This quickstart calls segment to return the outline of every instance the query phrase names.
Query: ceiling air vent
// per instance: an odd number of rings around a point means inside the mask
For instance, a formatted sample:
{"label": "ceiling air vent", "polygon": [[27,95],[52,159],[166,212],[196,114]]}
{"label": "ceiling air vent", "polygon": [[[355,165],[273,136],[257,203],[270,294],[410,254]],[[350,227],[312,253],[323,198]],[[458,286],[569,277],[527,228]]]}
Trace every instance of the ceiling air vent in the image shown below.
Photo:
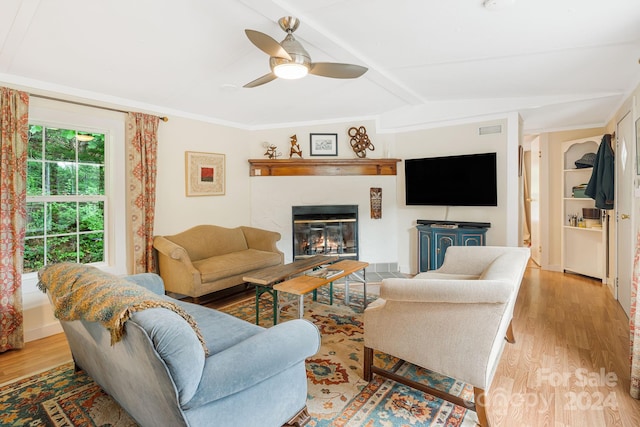
{"label": "ceiling air vent", "polygon": [[502,126],[500,125],[493,125],[495,126],[490,126],[480,127],[479,130],[479,135],[483,135],[501,133],[502,131]]}

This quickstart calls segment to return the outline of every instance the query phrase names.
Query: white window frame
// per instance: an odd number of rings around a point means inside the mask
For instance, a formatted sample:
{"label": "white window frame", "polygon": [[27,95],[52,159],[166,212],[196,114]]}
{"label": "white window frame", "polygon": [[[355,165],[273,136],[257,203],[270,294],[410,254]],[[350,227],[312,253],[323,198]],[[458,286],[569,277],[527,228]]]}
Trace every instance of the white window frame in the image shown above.
{"label": "white window frame", "polygon": [[[76,127],[70,128],[65,125],[29,120],[29,125],[37,125],[46,128],[57,128],[68,129],[80,132],[95,133],[104,134],[104,139],[105,143],[104,150],[104,164],[105,184],[104,195],[49,195],[27,196],[27,203],[46,203],[69,202],[73,203],[94,202],[103,202],[104,210],[103,224],[104,240],[103,255],[105,261],[90,264],[94,266],[101,266],[109,264],[109,249],[110,239],[107,238],[107,232],[109,228],[109,207],[110,203],[109,190],[108,186],[110,170],[109,163],[109,147],[107,143],[110,139],[108,129],[92,129]],[[86,233],[77,231],[73,233],[68,233],[79,236]],[[76,173],[76,188],[79,188],[78,177]],[[77,156],[73,163],[78,166],[78,162]],[[45,255],[46,257],[47,247],[45,243]],[[46,142],[43,138],[43,149]],[[41,163],[46,162],[43,156]]]}
{"label": "white window frame", "polygon": [[[127,274],[126,202],[126,168],[124,115],[120,113],[54,101],[31,98],[29,110],[29,123],[52,127],[105,133],[105,194],[109,200],[105,206],[105,262],[92,264],[100,269],[118,275]],[[25,307],[47,303],[45,295],[37,289],[37,272],[23,274],[22,293]]]}

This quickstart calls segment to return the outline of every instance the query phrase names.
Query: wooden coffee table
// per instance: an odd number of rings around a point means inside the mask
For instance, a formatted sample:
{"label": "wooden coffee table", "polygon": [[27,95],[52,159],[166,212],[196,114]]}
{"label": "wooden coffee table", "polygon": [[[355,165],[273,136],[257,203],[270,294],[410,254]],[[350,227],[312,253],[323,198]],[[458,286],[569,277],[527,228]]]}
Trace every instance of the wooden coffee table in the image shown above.
{"label": "wooden coffee table", "polygon": [[[349,305],[349,276],[360,270],[364,273],[362,282],[364,290],[363,311],[367,306],[366,289],[366,268],[369,264],[367,262],[352,260],[343,260],[330,265],[330,269],[343,270],[343,272],[329,278],[322,278],[305,275],[301,275],[282,282],[273,286],[273,290],[293,294],[298,296],[298,310],[299,318],[303,318],[304,308],[304,295],[310,292],[314,291],[314,301],[316,298],[316,292],[319,287],[330,284],[330,306],[333,302],[333,282],[338,279],[345,277],[345,295],[344,300],[345,304]],[[277,307],[278,312],[280,307]]]}
{"label": "wooden coffee table", "polygon": [[256,295],[256,324],[259,324],[259,300],[262,295],[266,293],[272,296],[274,326],[278,321],[278,290],[273,288],[275,284],[281,282],[305,271],[310,270],[325,264],[330,264],[338,261],[339,257],[335,256],[316,255],[311,257],[295,261],[289,264],[278,265],[269,267],[249,273],[242,277],[244,281],[255,285]]}

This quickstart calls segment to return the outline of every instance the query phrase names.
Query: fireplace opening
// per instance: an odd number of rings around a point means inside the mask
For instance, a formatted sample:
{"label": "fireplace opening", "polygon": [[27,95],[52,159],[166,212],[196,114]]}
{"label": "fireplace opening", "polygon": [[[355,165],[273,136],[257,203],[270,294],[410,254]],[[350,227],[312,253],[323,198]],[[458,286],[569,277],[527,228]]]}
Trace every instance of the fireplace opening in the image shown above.
{"label": "fireplace opening", "polygon": [[294,260],[304,259],[316,255],[336,255],[341,258],[358,259],[358,205],[319,205],[317,206],[292,206],[293,250]]}

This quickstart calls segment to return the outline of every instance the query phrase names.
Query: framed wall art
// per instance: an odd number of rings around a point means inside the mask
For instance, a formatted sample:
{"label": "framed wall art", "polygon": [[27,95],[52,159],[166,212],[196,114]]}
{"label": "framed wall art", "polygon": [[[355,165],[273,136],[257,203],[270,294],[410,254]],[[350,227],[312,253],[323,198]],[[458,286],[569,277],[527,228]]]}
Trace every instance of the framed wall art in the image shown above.
{"label": "framed wall art", "polygon": [[338,152],[337,144],[338,140],[337,134],[321,133],[311,133],[310,136],[310,156],[337,156]]}
{"label": "framed wall art", "polygon": [[197,152],[190,152],[185,152],[186,172],[186,196],[200,196],[225,195],[225,154]]}

